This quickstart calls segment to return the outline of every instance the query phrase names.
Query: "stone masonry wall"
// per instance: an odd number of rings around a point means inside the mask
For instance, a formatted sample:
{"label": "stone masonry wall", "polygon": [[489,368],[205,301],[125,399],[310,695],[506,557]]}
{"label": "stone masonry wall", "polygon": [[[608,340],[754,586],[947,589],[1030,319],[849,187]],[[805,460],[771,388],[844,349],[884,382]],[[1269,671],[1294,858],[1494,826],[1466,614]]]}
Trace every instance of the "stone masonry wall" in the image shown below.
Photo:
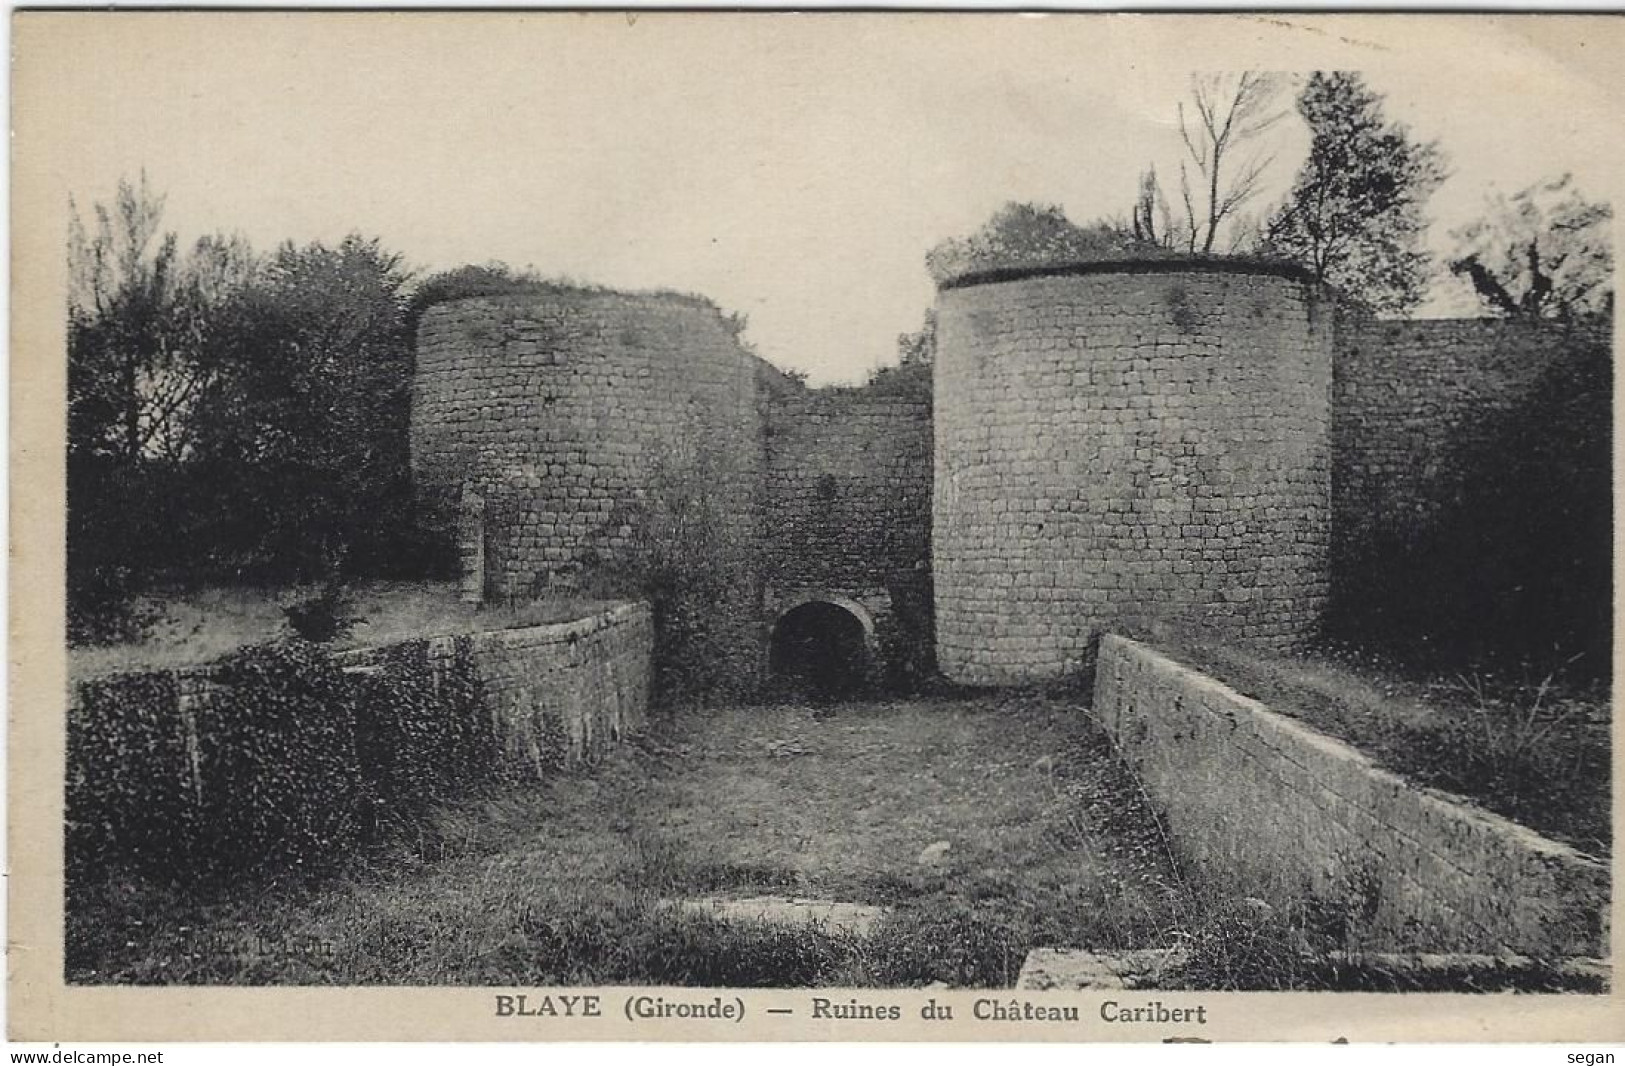
{"label": "stone masonry wall", "polygon": [[214,876],[249,871],[268,861],[325,862],[379,830],[380,803],[407,817],[431,801],[549,777],[562,767],[593,762],[644,723],[650,701],[654,639],[651,609],[644,603],[619,603],[567,623],[431,638],[331,653],[302,644],[253,649],[185,670],[113,674],[78,683],[68,715],[66,826],[71,868],[98,870],[124,865],[168,877]]}
{"label": "stone masonry wall", "polygon": [[1555,956],[1607,956],[1608,868],[1521,826],[1410,784],[1374,766],[1365,756],[1133,641],[1109,635],[1101,643],[1093,708],[1163,814],[1165,829],[1189,866],[1236,893],[1282,904],[1312,895],[1349,917],[1351,949]]}
{"label": "stone masonry wall", "polygon": [[1528,631],[1537,645],[1566,635],[1545,632],[1548,612],[1606,633],[1610,550],[1611,323],[1524,323],[1494,319],[1386,322],[1348,315],[1339,322],[1333,397],[1332,587],[1335,612],[1363,628],[1393,628],[1406,640],[1415,629],[1439,629],[1434,610],[1456,614],[1453,630],[1469,624]]}
{"label": "stone masonry wall", "polygon": [[929,560],[932,427],[929,395],[882,395],[866,389],[801,390],[775,399],[770,409],[767,455],[768,484],[766,578],[771,586],[788,589],[884,587],[893,574],[920,569]]}
{"label": "stone masonry wall", "polygon": [[[623,603],[574,621],[469,634],[468,647],[486,711],[491,715],[495,734],[503,749],[504,761],[523,775],[545,777],[554,767],[591,763],[645,723],[650,696],[653,631],[649,606],[641,603]],[[218,687],[211,668],[206,666],[177,672],[181,725],[189,750],[197,749],[195,716],[206,713]],[[348,649],[334,654],[334,660],[346,669],[365,672],[380,663],[389,646]],[[428,669],[438,673],[452,668],[458,637],[438,636],[427,638]]]}
{"label": "stone masonry wall", "polygon": [[1257,645],[1286,646],[1316,632],[1325,597],[1329,514],[1332,323],[1307,283],[1279,271],[1193,262],[1030,274],[945,288],[939,297],[935,397],[935,479],[932,534],[938,659],[950,679],[971,684],[1020,683],[1077,670],[1095,633],[1140,620],[1174,620]]}
{"label": "stone masonry wall", "polygon": [[462,299],[430,308],[420,324],[413,398],[412,458],[419,494],[431,507],[447,513],[465,484],[485,499],[488,592],[518,598],[539,592],[554,578],[626,553],[640,536],[639,523],[651,508],[687,507],[698,496],[735,527],[727,533],[754,546],[760,521],[761,443],[756,359],[741,348],[731,324],[713,306],[695,298],[559,288],[540,296]]}
{"label": "stone masonry wall", "polygon": [[[506,763],[528,776],[545,777],[553,767],[592,763],[644,725],[650,700],[653,635],[651,612],[645,603],[622,603],[590,616],[567,622],[475,633],[468,645],[486,711],[490,713]],[[427,642],[430,669],[447,669],[455,658],[455,637],[434,637]],[[380,649],[367,648],[341,654],[346,665],[364,669],[377,660]]]}
{"label": "stone masonry wall", "polygon": [[810,390],[800,387],[774,389],[770,395],[767,418],[767,478],[764,562],[766,620],[770,626],[783,611],[809,598],[839,596],[864,604],[875,625],[880,671],[890,682],[907,686],[932,671],[929,569],[932,467],[932,417],[928,368],[897,370],[865,387]]}

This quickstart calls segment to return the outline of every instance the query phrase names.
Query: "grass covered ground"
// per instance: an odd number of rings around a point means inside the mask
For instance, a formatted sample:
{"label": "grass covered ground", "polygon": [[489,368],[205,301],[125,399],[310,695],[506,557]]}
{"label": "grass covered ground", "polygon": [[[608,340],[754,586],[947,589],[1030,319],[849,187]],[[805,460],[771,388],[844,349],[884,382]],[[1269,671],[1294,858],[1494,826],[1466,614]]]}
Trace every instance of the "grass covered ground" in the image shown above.
{"label": "grass covered ground", "polygon": [[[697,712],[630,747],[594,771],[565,775],[520,795],[449,809],[416,838],[365,857],[315,885],[244,886],[231,897],[204,900],[170,887],[116,882],[86,887],[71,902],[68,945],[69,980],[88,983],[507,984],[665,983],[698,985],[1009,986],[1031,946],[1141,947],[1162,944],[1187,918],[1158,828],[1087,715],[1058,701],[1009,696],[959,700],[851,703],[820,710],[794,705],[735,707]],[[787,895],[883,905],[888,912],[866,938],[833,929],[770,927],[675,910],[668,901],[698,896]],[[920,862],[922,851],[946,841],[940,862]]]}
{"label": "grass covered ground", "polygon": [[[117,878],[69,887],[66,978],[78,984],[509,985],[653,984],[725,987],[1010,987],[1034,947],[1078,947],[1096,951],[1175,948],[1180,961],[1162,972],[1161,988],[1398,990],[1602,990],[1604,979],[1533,961],[1441,970],[1337,956],[1340,918],[1314,899],[1264,901],[1224,895],[1173,858],[1158,821],[1094,721],[1072,699],[1009,693],[968,698],[715,708],[660,725],[593,770],[568,773],[517,794],[449,807],[393,845],[350,857],[333,870],[212,894]],[[884,907],[884,915],[863,934],[829,925],[772,925],[681,908],[676,900],[766,896],[807,898]]]}

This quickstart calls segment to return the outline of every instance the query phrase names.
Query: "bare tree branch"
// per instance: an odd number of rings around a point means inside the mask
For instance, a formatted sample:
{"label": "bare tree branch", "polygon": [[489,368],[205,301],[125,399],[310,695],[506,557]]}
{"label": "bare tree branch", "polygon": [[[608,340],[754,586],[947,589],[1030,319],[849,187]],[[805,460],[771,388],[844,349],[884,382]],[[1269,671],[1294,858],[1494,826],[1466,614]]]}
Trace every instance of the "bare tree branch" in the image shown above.
{"label": "bare tree branch", "polygon": [[1227,175],[1226,164],[1230,156],[1243,145],[1263,135],[1278,122],[1285,112],[1275,106],[1278,84],[1272,75],[1249,71],[1236,76],[1192,75],[1191,86],[1194,120],[1181,102],[1178,109],[1180,135],[1190,161],[1204,181],[1204,201],[1199,212],[1182,167],[1182,181],[1191,251],[1211,252],[1225,223],[1258,193],[1263,173],[1274,159],[1272,154],[1252,156],[1233,177]]}

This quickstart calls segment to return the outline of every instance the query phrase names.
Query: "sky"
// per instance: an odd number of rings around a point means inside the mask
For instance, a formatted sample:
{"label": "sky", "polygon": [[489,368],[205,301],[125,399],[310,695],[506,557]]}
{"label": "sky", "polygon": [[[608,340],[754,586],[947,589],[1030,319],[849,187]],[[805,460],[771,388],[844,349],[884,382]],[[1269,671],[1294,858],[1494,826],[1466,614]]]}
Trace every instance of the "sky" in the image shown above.
{"label": "sky", "polygon": [[[822,383],[858,380],[895,359],[897,334],[916,328],[935,297],[923,256],[937,241],[972,231],[1008,199],[1059,203],[1076,222],[1126,213],[1147,163],[1172,176],[1181,153],[1175,113],[1193,71],[1359,69],[1418,138],[1440,140],[1453,172],[1433,201],[1435,246],[1481,210],[1484,197],[1571,170],[1588,195],[1610,198],[1620,91],[1620,30],[1603,20],[1476,16],[805,15],[82,13],[14,16],[14,214],[65,233],[70,195],[82,206],[110,198],[118,179],[142,172],[167,196],[165,224],[187,242],[209,232],[241,232],[258,247],[372,234],[422,272],[494,261],[614,287],[696,291],[749,318],[748,336],[766,358]],[[1276,157],[1257,210],[1286,191],[1308,139],[1291,114],[1273,132]],[[1468,309],[1457,291],[1430,302],[1430,315]]]}

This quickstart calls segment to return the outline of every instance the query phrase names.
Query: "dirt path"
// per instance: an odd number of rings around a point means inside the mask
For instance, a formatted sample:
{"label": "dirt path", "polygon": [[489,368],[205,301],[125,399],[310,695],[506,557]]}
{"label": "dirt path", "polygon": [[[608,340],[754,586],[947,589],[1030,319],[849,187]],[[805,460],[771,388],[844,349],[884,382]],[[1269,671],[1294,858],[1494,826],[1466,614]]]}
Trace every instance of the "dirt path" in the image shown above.
{"label": "dirt path", "polygon": [[[453,984],[657,983],[735,985],[1008,985],[1031,946],[1145,947],[1163,943],[1174,922],[1170,871],[1154,826],[1084,714],[1057,702],[1002,698],[845,704],[821,712],[805,706],[737,707],[700,712],[653,734],[592,772],[565,776],[527,794],[446,812],[424,839],[366,860],[323,890],[200,907],[140,887],[99,900],[70,940],[70,973],[87,981]],[[673,907],[673,900],[765,896],[812,898],[885,908],[867,933],[820,925],[790,927],[735,921]]]}

